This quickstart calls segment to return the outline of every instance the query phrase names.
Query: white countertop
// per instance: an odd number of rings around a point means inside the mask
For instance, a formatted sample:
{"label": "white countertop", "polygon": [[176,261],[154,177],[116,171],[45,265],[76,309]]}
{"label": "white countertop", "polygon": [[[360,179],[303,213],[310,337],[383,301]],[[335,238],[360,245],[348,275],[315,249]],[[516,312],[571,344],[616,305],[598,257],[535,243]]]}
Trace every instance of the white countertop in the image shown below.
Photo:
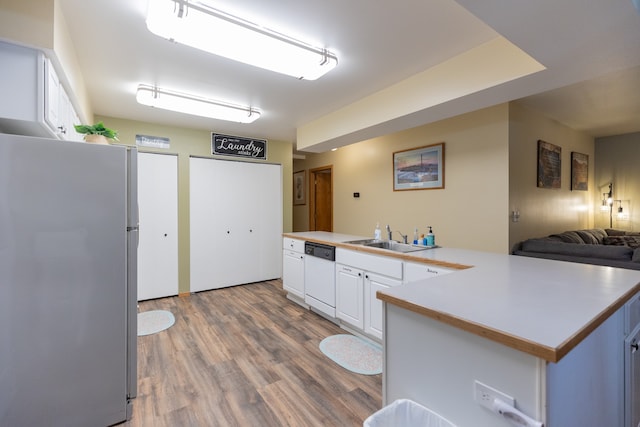
{"label": "white countertop", "polygon": [[[558,361],[586,336],[640,290],[640,271],[492,253],[448,248],[438,248],[401,255],[378,249],[375,254],[385,254],[407,260],[466,266],[472,267],[454,273],[388,289],[377,294],[384,301],[428,316],[554,362]],[[288,233],[287,236],[334,244],[363,237],[321,232]],[[353,245],[339,245],[356,250]]]}

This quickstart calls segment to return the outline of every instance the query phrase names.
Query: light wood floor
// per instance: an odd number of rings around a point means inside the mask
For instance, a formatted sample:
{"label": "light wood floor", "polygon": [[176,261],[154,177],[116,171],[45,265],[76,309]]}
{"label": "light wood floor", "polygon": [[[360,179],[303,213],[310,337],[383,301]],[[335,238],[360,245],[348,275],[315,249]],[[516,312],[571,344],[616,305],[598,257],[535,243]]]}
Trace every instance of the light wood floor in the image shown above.
{"label": "light wood floor", "polygon": [[319,351],[319,343],[325,337],[346,332],[334,324],[286,299],[280,280],[270,281],[193,294],[187,297],[176,297],[140,302],[140,311],[162,309],[171,311],[176,319],[175,325],[163,332],[138,338],[138,397],[134,400],[133,419],[119,426],[187,427],[199,426],[361,426],[364,419],[381,407],[381,375],[369,376],[352,373],[337,365]]}

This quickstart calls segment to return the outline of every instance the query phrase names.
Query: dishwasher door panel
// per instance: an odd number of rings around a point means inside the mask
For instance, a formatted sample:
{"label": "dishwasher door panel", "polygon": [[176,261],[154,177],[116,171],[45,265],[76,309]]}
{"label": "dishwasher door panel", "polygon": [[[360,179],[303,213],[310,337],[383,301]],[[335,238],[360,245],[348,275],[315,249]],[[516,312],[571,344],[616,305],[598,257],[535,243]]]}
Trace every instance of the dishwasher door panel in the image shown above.
{"label": "dishwasher door panel", "polygon": [[323,259],[313,256],[307,255],[305,258],[305,303],[318,310],[332,317],[335,317],[335,302],[336,298],[335,285],[335,262]]}

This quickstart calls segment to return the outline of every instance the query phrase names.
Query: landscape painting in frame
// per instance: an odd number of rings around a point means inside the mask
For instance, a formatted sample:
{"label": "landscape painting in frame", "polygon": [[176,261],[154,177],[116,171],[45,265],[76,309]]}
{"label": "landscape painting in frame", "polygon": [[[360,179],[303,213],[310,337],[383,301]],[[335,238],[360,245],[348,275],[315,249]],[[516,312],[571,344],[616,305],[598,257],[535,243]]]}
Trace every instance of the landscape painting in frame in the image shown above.
{"label": "landscape painting in frame", "polygon": [[537,187],[542,188],[557,189],[561,188],[561,147],[549,143],[542,140],[538,140],[538,158],[537,181]]}
{"label": "landscape painting in frame", "polygon": [[293,205],[306,205],[306,171],[302,170],[294,173],[293,176]]}
{"label": "landscape painting in frame", "polygon": [[444,143],[439,143],[422,147],[399,151],[393,153],[393,178],[394,182],[393,187],[394,191],[432,189],[444,189]]}
{"label": "landscape painting in frame", "polygon": [[571,190],[576,191],[588,191],[588,155],[576,152],[572,152],[571,171]]}

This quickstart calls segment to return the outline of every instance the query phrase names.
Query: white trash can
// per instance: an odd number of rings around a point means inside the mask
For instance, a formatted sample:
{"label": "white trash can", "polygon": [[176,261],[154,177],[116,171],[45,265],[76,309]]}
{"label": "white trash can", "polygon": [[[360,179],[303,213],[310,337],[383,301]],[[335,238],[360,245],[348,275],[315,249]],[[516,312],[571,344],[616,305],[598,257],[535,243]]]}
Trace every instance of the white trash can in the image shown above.
{"label": "white trash can", "polygon": [[398,399],[370,416],[363,422],[363,427],[456,427],[454,424],[425,407],[413,401],[406,399]]}

